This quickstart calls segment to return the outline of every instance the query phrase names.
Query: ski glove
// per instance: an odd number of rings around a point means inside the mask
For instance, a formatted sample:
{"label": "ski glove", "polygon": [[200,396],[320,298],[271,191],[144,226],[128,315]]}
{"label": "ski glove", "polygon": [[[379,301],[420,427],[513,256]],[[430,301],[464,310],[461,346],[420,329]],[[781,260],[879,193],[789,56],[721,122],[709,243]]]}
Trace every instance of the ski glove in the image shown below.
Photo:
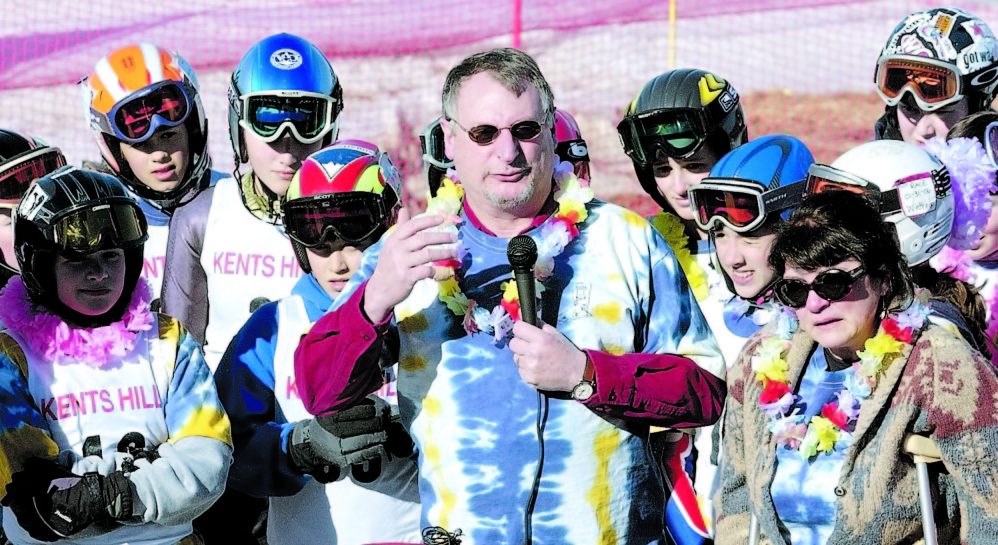
{"label": "ski glove", "polygon": [[51,460],[33,457],[27,460],[22,471],[14,474],[6,489],[6,495],[0,503],[13,511],[18,523],[33,538],[41,541],[52,542],[72,535],[99,521],[122,520],[132,517],[132,498],[129,481],[123,472],[115,472],[105,476],[93,471],[82,476],[73,473]]}
{"label": "ski glove", "polygon": [[[344,469],[352,466],[354,477],[360,482],[371,482],[380,475],[381,459],[389,454],[386,448],[391,444],[393,454],[400,450],[390,439],[401,425],[393,426],[392,407],[380,397],[372,394],[355,406],[335,414],[296,422],[289,437],[288,450],[295,465],[304,473],[310,474],[321,482],[331,482],[342,478]],[[411,454],[411,442],[406,434],[409,452],[405,455]]]}

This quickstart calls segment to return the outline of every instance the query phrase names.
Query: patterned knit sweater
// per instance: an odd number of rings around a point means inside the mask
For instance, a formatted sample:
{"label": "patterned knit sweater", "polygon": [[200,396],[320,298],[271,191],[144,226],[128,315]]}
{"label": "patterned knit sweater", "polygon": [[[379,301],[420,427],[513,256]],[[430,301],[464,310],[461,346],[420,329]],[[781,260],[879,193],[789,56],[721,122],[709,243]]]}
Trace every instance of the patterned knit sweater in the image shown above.
{"label": "patterned knit sweater", "polygon": [[[998,534],[998,431],[998,377],[990,363],[958,337],[931,323],[893,362],[862,406],[851,447],[847,451],[836,493],[835,527],[827,543],[852,545],[912,543],[922,539],[916,470],[912,458],[901,451],[905,438],[910,432],[929,436],[939,448],[944,463],[929,465],[935,519],[940,543],[994,543]],[[729,376],[721,489],[714,496],[717,544],[747,543],[751,512],[758,514],[762,536],[760,543],[789,544],[789,534],[777,516],[770,490],[776,470],[776,442],[767,427],[769,420],[758,402],[761,386],[751,369],[751,359],[764,341],[773,335],[771,326],[752,337]],[[787,357],[790,383],[796,385],[817,346],[803,331],[797,331]]]}

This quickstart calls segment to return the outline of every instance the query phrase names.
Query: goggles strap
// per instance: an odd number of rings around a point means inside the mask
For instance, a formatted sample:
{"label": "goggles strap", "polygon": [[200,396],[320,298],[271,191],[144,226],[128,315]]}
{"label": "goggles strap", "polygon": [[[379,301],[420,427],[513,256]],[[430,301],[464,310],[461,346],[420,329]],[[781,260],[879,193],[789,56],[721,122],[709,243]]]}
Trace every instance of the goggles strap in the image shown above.
{"label": "goggles strap", "polygon": [[797,205],[802,201],[806,187],[806,179],[762,193],[762,201],[763,209],[761,212],[765,215],[787,209]]}

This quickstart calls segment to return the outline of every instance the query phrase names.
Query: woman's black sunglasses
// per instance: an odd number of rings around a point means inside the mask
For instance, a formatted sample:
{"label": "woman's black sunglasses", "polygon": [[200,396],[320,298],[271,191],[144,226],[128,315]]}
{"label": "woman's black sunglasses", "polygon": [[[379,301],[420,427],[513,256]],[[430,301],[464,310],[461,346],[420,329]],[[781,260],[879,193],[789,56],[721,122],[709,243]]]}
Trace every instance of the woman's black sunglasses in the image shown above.
{"label": "woman's black sunglasses", "polygon": [[841,300],[850,292],[855,281],[865,274],[865,268],[861,266],[851,271],[844,271],[836,269],[827,270],[817,275],[810,284],[798,279],[785,279],[780,281],[775,288],[776,295],[783,304],[794,309],[802,308],[806,303],[809,294],[812,290],[820,297],[827,301],[832,302]]}

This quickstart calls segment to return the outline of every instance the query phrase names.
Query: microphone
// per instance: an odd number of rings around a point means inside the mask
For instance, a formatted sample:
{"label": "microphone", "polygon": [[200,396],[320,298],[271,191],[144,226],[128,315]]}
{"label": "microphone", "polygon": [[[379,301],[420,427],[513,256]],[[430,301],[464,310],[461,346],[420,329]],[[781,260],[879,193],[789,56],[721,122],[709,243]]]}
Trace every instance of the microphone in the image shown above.
{"label": "microphone", "polygon": [[512,269],[518,292],[519,298],[521,319],[537,328],[538,324],[536,306],[536,299],[534,275],[534,267],[538,256],[536,242],[528,235],[518,235],[510,240],[507,250],[507,256]]}

